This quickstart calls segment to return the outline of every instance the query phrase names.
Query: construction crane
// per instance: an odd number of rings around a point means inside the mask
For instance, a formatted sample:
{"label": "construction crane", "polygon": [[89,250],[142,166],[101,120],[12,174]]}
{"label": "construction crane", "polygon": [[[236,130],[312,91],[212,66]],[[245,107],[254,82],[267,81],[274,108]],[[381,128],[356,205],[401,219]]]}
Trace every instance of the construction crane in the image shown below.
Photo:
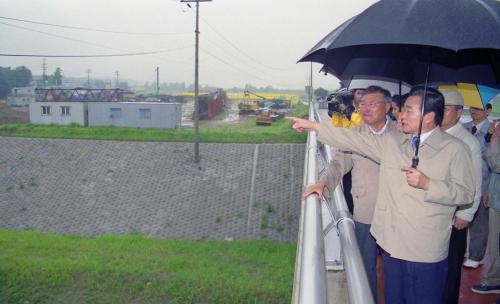
{"label": "construction crane", "polygon": [[267,100],[267,98],[263,96],[256,94],[248,90],[245,90],[244,92],[244,96],[246,97],[250,97],[248,96],[253,95],[260,98],[264,100]]}
{"label": "construction crane", "polygon": [[258,101],[250,99],[249,100],[251,94],[261,99],[266,100],[266,98],[264,97],[247,90],[245,90],[244,93],[245,100],[244,100],[238,104],[239,114],[255,114],[259,109],[259,105]]}

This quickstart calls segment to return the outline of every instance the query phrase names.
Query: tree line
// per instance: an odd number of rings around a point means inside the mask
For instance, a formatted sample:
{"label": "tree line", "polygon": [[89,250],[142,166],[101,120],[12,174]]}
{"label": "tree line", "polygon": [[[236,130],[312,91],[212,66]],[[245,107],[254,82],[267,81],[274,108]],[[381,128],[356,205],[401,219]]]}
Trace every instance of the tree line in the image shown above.
{"label": "tree line", "polygon": [[[19,66],[13,69],[10,67],[0,67],[0,98],[4,98],[11,93],[12,88],[19,87],[29,86],[33,79],[32,73],[30,69],[24,66]],[[61,85],[63,76],[61,68],[57,67],[52,75],[44,75],[42,81],[49,85]]]}
{"label": "tree line", "polygon": [[10,67],[0,67],[0,98],[4,98],[10,93],[12,88],[17,87],[28,86],[32,80],[32,72],[26,66],[20,66],[13,69]]}

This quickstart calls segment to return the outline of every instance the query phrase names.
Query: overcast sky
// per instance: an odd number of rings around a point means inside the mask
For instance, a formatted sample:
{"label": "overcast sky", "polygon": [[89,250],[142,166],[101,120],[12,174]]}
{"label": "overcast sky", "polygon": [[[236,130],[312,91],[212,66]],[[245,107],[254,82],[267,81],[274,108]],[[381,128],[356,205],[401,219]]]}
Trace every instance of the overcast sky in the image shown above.
{"label": "overcast sky", "polygon": [[[195,3],[191,9],[175,0],[2,0],[0,4],[0,17],[14,18],[53,24],[141,34],[120,34],[62,28],[16,21],[0,18],[0,53],[23,54],[86,55],[157,51],[166,51],[160,54],[128,57],[102,58],[47,58],[48,73],[52,74],[56,67],[61,67],[65,76],[87,77],[85,70],[91,69],[91,78],[115,78],[115,71],[119,71],[120,79],[131,79],[141,82],[156,82],[155,67],[160,66],[160,82],[194,82],[194,47]],[[200,83],[227,88],[248,85],[301,89],[308,83],[310,63],[295,64],[297,60],[334,28],[349,18],[361,12],[376,1],[368,0],[215,0],[200,3]],[[42,58],[0,57],[0,66],[27,66],[36,75],[41,74]],[[333,77],[319,74],[320,65],[313,64],[314,87],[336,88],[339,82]],[[153,33],[162,35],[147,35]]]}

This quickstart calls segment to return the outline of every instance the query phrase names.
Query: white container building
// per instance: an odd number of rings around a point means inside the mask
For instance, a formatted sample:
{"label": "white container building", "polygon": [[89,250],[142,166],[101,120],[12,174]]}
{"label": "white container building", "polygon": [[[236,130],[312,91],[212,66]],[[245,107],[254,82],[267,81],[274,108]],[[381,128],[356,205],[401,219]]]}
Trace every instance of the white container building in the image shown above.
{"label": "white container building", "polygon": [[30,122],[36,124],[53,124],[68,125],[74,123],[78,124],[82,126],[87,126],[87,103],[81,102],[33,102],[29,104],[29,110]]}
{"label": "white container building", "polygon": [[18,87],[12,88],[11,93],[7,98],[7,103],[14,106],[24,106],[28,105],[33,102],[35,102],[35,87],[31,86],[27,86],[29,87]]}
{"label": "white container building", "polygon": [[181,126],[181,103],[143,102],[88,102],[88,126],[110,125],[128,127],[156,128],[167,129],[173,129]]}

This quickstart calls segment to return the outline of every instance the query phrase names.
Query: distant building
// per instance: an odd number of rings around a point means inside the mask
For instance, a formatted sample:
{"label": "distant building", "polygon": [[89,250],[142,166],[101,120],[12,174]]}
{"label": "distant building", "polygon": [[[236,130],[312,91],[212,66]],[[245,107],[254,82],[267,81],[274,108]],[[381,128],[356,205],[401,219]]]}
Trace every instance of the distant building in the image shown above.
{"label": "distant building", "polygon": [[88,102],[125,101],[124,95],[133,96],[133,92],[124,91],[119,89],[94,89],[76,88],[72,89],[50,88],[37,88],[35,91],[36,102],[48,102],[52,101],[63,102],[71,102],[75,101]]}
{"label": "distant building", "polygon": [[108,125],[133,127],[172,129],[180,127],[182,114],[181,113],[181,103],[151,102],[131,102],[136,99],[133,92],[116,89],[112,90],[102,89],[88,89],[78,88],[72,89],[50,88],[46,89],[36,88],[35,93],[35,102],[30,103],[30,122],[40,124],[57,124],[66,125],[74,123],[84,126],[104,126]]}
{"label": "distant building", "polygon": [[181,104],[177,103],[145,102],[88,102],[88,125],[93,126],[112,125],[116,126],[150,128],[173,129],[181,126]]}
{"label": "distant building", "polygon": [[[226,93],[221,89],[217,89],[217,91],[211,93],[205,94],[199,94],[199,119],[210,119],[218,114],[224,110],[226,99]],[[193,113],[193,119],[194,117],[194,111]]]}
{"label": "distant building", "polygon": [[35,101],[35,87],[31,86],[27,86],[29,87],[18,87],[12,88],[11,93],[8,97],[7,99],[7,103],[14,106],[24,106],[29,104]]}
{"label": "distant building", "polygon": [[74,123],[84,126],[88,126],[87,109],[87,102],[58,102],[54,101],[52,102],[36,102],[30,103],[29,115],[30,117],[30,122],[36,124],[51,124],[68,125]]}

